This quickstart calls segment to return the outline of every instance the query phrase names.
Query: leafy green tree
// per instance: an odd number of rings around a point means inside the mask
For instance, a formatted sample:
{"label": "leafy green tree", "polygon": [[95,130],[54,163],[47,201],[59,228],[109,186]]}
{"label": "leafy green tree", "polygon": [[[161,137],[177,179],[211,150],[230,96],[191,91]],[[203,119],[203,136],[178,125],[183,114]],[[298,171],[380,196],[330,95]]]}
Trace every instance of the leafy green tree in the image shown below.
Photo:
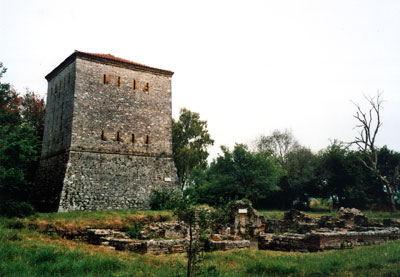
{"label": "leafy green tree", "polygon": [[174,160],[177,172],[179,183],[182,190],[187,186],[187,182],[193,169],[198,168],[206,168],[208,155],[207,147],[214,144],[207,129],[207,122],[200,119],[200,115],[185,108],[180,111],[179,121],[173,120],[172,131],[172,136]]}
{"label": "leafy green tree", "polygon": [[[32,207],[28,204],[30,188],[34,177],[34,172],[33,168],[35,163],[39,157],[39,152],[40,142],[33,130],[23,119],[21,115],[21,106],[22,98],[7,84],[0,82],[0,213],[10,216],[26,215],[33,211]],[[0,78],[6,71],[0,62]]]}
{"label": "leafy green tree", "polygon": [[226,147],[221,147],[223,154],[211,163],[206,178],[202,184],[198,185],[201,196],[201,201],[212,205],[219,204],[223,204],[235,199],[241,199],[246,198],[250,200],[255,207],[261,207],[271,194],[271,192],[279,189],[277,183],[281,172],[280,168],[271,155],[266,152],[250,152],[247,146],[242,144],[236,144],[232,152]]}
{"label": "leafy green tree", "polygon": [[43,98],[33,92],[34,91],[27,90],[21,101],[21,114],[23,118],[24,122],[30,126],[34,130],[34,134],[38,137],[41,142],[43,138],[45,119],[45,102]]}
{"label": "leafy green tree", "polygon": [[286,163],[286,172],[288,187],[289,195],[292,195],[296,198],[291,200],[296,200],[301,203],[306,203],[307,206],[309,198],[313,196],[318,193],[318,189],[317,182],[318,184],[317,169],[317,159],[310,149],[303,147],[299,147],[287,154]]}
{"label": "leafy green tree", "polygon": [[204,247],[202,250],[199,243],[203,242],[204,243],[208,238],[206,231],[211,225],[212,216],[213,212],[205,209],[199,208],[193,205],[193,202],[186,198],[182,197],[177,200],[175,209],[173,210],[175,215],[181,220],[185,222],[188,226],[189,230],[189,243],[187,249],[187,277],[195,276],[199,272],[198,268],[200,264],[204,258]]}
{"label": "leafy green tree", "polygon": [[[0,126],[16,126],[22,123],[22,119],[20,113],[20,105],[22,98],[18,96],[17,92],[11,88],[10,84],[0,82]],[[0,61],[0,80],[4,73],[6,73],[7,69],[3,67],[3,65]]]}
{"label": "leafy green tree", "polygon": [[375,193],[372,194],[367,192],[372,192],[375,185],[373,181],[375,179],[368,170],[364,167],[360,161],[363,158],[362,153],[355,151],[351,151],[342,143],[336,140],[324,150],[320,152],[320,156],[319,171],[321,192],[320,196],[331,198],[335,207],[341,206],[363,208],[369,207],[376,201],[373,199],[379,196]]}
{"label": "leafy green tree", "polygon": [[13,131],[11,133],[9,126],[0,126],[0,213],[10,216],[26,215],[32,212],[32,210],[27,203],[30,201],[29,194],[33,178],[33,171],[31,169],[32,164],[38,160],[38,148],[40,143],[30,127],[23,125],[13,127]]}

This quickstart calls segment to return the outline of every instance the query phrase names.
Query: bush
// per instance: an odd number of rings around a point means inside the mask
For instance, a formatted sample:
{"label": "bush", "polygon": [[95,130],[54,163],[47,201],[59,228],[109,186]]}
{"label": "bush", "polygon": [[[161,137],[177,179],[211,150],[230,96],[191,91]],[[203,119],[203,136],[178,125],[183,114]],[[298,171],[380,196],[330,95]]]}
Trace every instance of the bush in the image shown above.
{"label": "bush", "polygon": [[10,218],[13,217],[25,217],[31,215],[35,213],[35,210],[32,205],[26,202],[19,202],[10,200],[8,201],[4,201],[4,202],[0,204],[0,214],[4,215]]}
{"label": "bush", "polygon": [[176,190],[153,190],[150,196],[150,206],[151,210],[169,210],[173,209],[177,206],[178,202],[182,200],[182,195],[180,191]]}
{"label": "bush", "polygon": [[130,228],[127,233],[128,236],[132,239],[139,239],[141,238],[141,234],[140,234],[142,230],[143,226],[139,223],[134,223]]}

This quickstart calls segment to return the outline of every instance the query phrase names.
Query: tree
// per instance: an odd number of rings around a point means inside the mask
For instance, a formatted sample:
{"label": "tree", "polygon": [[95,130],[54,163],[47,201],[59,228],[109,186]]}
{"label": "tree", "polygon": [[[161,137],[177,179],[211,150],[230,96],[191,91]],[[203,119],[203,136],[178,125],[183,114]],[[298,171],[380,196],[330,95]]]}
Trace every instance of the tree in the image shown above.
{"label": "tree", "polygon": [[180,186],[182,191],[187,185],[187,181],[191,173],[194,168],[206,168],[208,155],[207,147],[214,144],[207,129],[207,121],[200,120],[200,115],[187,109],[183,108],[180,112],[179,120],[177,121],[173,120],[172,129],[173,152],[175,165],[177,169],[177,173]]}
{"label": "tree", "polygon": [[200,242],[204,242],[207,238],[206,231],[212,224],[213,212],[202,208],[195,207],[188,199],[182,197],[176,202],[176,206],[174,210],[174,214],[181,220],[187,224],[189,228],[189,243],[187,249],[187,277],[195,276],[197,269],[199,265],[203,260],[204,249],[201,249]]}
{"label": "tree", "polygon": [[207,172],[206,182],[199,185],[199,191],[204,195],[201,201],[212,205],[226,203],[231,200],[247,198],[252,201],[253,205],[257,207],[262,206],[264,201],[266,201],[271,194],[271,192],[280,189],[277,185],[281,172],[279,166],[268,152],[260,152],[254,153],[249,151],[247,146],[242,144],[236,144],[233,151],[229,151],[228,147],[221,147],[224,154],[212,162]]}
{"label": "tree", "polygon": [[21,104],[22,108],[21,109],[21,114],[24,120],[29,126],[33,128],[35,136],[36,134],[41,142],[43,138],[45,118],[45,102],[43,98],[31,91],[27,89],[25,94],[22,99]]}
{"label": "tree", "polygon": [[334,207],[347,206],[361,208],[365,208],[373,203],[375,199],[378,195],[374,193],[368,195],[368,193],[374,185],[370,180],[371,178],[369,171],[361,164],[362,153],[354,151],[350,151],[346,145],[340,141],[334,140],[328,147],[319,153],[318,173],[320,182],[320,197],[331,198]]}
{"label": "tree", "polygon": [[[0,126],[6,126],[4,125],[15,126],[21,124],[20,106],[22,99],[15,90],[11,88],[10,84],[6,83],[0,83]],[[7,69],[3,67],[3,65],[0,61],[0,80],[4,73],[6,73]]]}
{"label": "tree", "polygon": [[308,203],[309,198],[314,196],[318,193],[316,167],[317,169],[317,159],[310,149],[303,147],[297,147],[297,148],[288,153],[286,157],[286,174],[288,186],[286,193],[293,195],[295,199],[291,200],[297,200],[303,203]]}
{"label": "tree", "polygon": [[381,97],[382,94],[378,92],[377,96],[371,98],[365,97],[370,107],[368,112],[364,112],[358,104],[354,103],[357,109],[356,113],[354,116],[358,122],[356,126],[358,129],[358,135],[352,143],[356,145],[361,152],[365,154],[366,159],[360,159],[364,166],[373,172],[383,185],[388,197],[389,206],[392,212],[396,210],[395,195],[395,184],[399,177],[400,162],[395,165],[391,176],[386,176],[381,173],[379,169],[378,150],[375,144],[378,132],[382,125],[381,118],[381,110],[383,101]]}
{"label": "tree", "polygon": [[[10,216],[25,215],[29,213],[33,210],[29,204],[30,186],[33,179],[33,165],[38,159],[40,142],[34,134],[32,128],[24,122],[21,116],[21,103],[22,99],[16,91],[12,90],[9,84],[4,83],[0,83],[0,180],[0,213]],[[0,78],[6,71],[0,62]]]}
{"label": "tree", "polygon": [[277,158],[282,167],[285,167],[287,160],[287,155],[291,152],[301,147],[294,137],[291,131],[287,130],[283,132],[279,130],[274,130],[270,136],[266,136],[262,135],[256,140],[256,149],[259,151],[268,151],[272,152],[275,158]]}

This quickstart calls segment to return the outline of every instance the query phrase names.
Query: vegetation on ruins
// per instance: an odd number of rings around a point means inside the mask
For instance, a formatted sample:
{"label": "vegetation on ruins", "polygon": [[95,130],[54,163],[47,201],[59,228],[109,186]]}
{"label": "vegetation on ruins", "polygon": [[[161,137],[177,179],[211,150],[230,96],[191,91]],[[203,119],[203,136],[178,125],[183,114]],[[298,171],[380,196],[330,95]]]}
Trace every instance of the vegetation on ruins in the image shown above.
{"label": "vegetation on ruins", "polygon": [[[82,243],[68,240],[54,234],[46,235],[46,229],[50,226],[66,230],[70,228],[77,228],[77,224],[84,226],[96,221],[104,226],[110,226],[118,222],[139,222],[145,217],[152,221],[165,216],[165,212],[120,211],[88,212],[81,212],[42,214],[22,219],[8,219],[0,216],[0,276],[7,276],[183,276],[187,275],[186,254],[176,254],[155,256],[113,251]],[[346,250],[311,253],[246,250],[221,251],[205,253],[202,261],[198,266],[198,276],[327,276],[331,275],[342,276],[398,276],[400,272],[400,241],[394,241],[383,244]],[[381,213],[369,212],[368,216],[372,218],[380,218],[390,215]],[[264,212],[268,218],[275,215],[270,212]],[[392,214],[399,219],[400,213]],[[306,213],[312,216],[315,213]]]}

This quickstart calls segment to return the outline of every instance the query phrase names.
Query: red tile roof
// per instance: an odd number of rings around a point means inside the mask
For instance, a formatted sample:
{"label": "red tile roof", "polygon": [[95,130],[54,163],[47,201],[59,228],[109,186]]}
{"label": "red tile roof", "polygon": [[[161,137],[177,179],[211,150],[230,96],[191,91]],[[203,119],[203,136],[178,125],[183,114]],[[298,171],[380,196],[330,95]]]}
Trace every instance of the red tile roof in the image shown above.
{"label": "red tile roof", "polygon": [[95,61],[103,63],[110,63],[113,65],[131,68],[133,69],[151,72],[169,76],[173,76],[174,72],[153,67],[131,61],[114,56],[110,54],[106,54],[94,53],[83,52],[75,50],[75,52],[73,53],[65,60],[51,72],[46,76],[46,80],[50,80],[59,72],[78,57]]}

